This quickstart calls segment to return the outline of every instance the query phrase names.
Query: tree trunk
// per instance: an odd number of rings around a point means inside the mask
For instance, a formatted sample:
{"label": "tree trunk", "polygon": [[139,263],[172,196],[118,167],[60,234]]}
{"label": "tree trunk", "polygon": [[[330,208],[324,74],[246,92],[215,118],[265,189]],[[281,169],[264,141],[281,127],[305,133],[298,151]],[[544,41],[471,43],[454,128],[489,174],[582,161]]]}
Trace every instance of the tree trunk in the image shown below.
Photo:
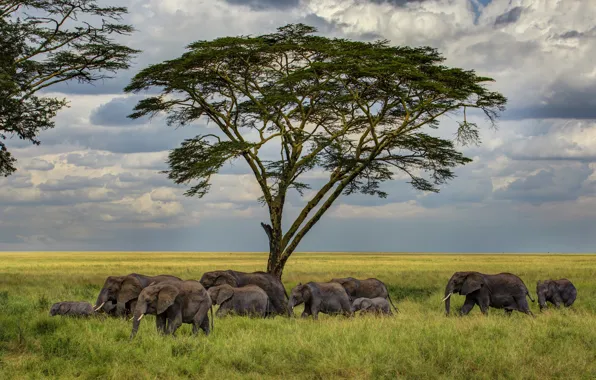
{"label": "tree trunk", "polygon": [[282,236],[281,231],[275,231],[275,229],[268,224],[262,222],[261,225],[265,231],[269,240],[269,248],[270,248],[267,268],[267,272],[276,276],[280,281],[283,269],[284,267],[280,268],[280,260],[282,255],[281,248],[282,240]]}

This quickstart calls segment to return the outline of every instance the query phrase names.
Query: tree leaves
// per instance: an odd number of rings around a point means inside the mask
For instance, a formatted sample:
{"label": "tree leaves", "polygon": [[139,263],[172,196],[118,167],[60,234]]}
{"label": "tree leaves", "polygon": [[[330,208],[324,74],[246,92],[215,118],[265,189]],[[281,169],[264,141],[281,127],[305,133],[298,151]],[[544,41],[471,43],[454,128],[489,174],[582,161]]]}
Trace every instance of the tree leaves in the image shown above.
{"label": "tree leaves", "polygon": [[[188,51],[178,58],[148,67],[137,74],[124,91],[135,93],[157,87],[162,93],[139,102],[131,118],[165,112],[169,123],[180,126],[203,120],[213,122],[222,133],[220,141],[213,145],[183,143],[170,154],[170,174],[173,178],[200,181],[186,194],[202,196],[209,190],[208,182],[225,161],[243,155],[263,192],[262,202],[269,207],[273,237],[284,243],[270,245],[282,251],[271,253],[269,270],[278,273],[301,239],[342,193],[348,195],[356,192],[383,197],[388,196],[381,188],[382,183],[391,180],[396,171],[407,173],[415,190],[438,192],[440,186],[454,177],[452,168],[472,161],[456,150],[452,141],[429,135],[426,131],[439,128],[442,116],[464,109],[464,119],[460,125],[458,136],[465,144],[478,142],[478,126],[466,120],[465,108],[481,109],[493,125],[506,102],[505,97],[484,87],[493,79],[477,76],[474,71],[443,66],[444,58],[432,47],[390,46],[386,39],[370,43],[317,36],[315,28],[300,23],[279,27],[276,33],[258,36],[223,37],[210,41],[198,41],[188,45]],[[310,186],[303,176],[314,170],[321,170],[329,175],[327,184],[311,192],[307,204],[286,233],[282,235],[281,218],[287,192],[292,188],[304,195]]]}
{"label": "tree leaves", "polygon": [[[133,27],[118,22],[127,11],[125,7],[101,7],[93,0],[16,0],[0,3],[0,175],[8,176],[15,171],[15,160],[1,141],[13,136],[38,144],[37,135],[43,130],[54,128],[54,116],[68,103],[63,99],[36,96],[39,91],[58,83],[71,80],[88,83],[111,77],[118,70],[127,69],[131,58],[139,51],[114,42],[111,36],[133,33]],[[102,20],[98,25],[91,24],[98,19]]]}

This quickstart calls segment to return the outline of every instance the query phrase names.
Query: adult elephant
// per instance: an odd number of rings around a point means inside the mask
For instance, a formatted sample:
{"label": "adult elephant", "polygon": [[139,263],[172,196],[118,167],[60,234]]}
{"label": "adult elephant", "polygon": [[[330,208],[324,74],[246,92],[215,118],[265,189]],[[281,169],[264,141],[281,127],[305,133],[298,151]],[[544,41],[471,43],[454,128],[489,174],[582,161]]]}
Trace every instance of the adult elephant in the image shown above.
{"label": "adult elephant", "polygon": [[109,313],[115,302],[116,306],[115,315],[120,316],[124,316],[134,310],[136,300],[141,291],[152,283],[159,283],[165,281],[183,281],[179,278],[174,276],[168,275],[148,276],[136,273],[132,273],[124,276],[111,276],[107,277],[97,299],[94,309],[98,311],[102,310]]}
{"label": "adult elephant", "polygon": [[445,299],[444,297],[446,315],[450,314],[450,298],[455,292],[466,296],[464,304],[460,310],[460,315],[467,315],[475,305],[479,306],[483,314],[487,314],[489,306],[498,309],[504,309],[509,316],[513,310],[516,310],[534,316],[530,309],[526,299],[527,295],[534,303],[534,301],[523,281],[517,276],[511,273],[485,274],[471,271],[469,272],[457,272],[453,274],[448,283],[445,290]]}
{"label": "adult elephant", "polygon": [[375,278],[362,279],[362,280],[351,277],[344,278],[334,278],[329,282],[335,282],[341,284],[349,295],[351,301],[352,301],[358,298],[383,298],[389,301],[396,312],[399,312],[391,300],[387,287],[383,282]]}
{"label": "adult elephant", "polygon": [[138,330],[141,320],[145,314],[156,314],[156,325],[158,332],[173,335],[182,323],[192,324],[193,335],[197,334],[199,329],[203,330],[206,336],[210,333],[208,312],[212,307],[212,301],[207,291],[198,281],[192,280],[184,281],[166,281],[145,287],[139,294],[133,314],[133,325],[130,340],[134,338]]}
{"label": "adult elephant", "polygon": [[269,299],[265,291],[258,286],[250,284],[245,286],[236,288],[227,284],[210,287],[208,291],[214,305],[219,304],[220,306],[216,314],[219,318],[230,312],[240,315],[266,317],[269,306]]}
{"label": "adult elephant", "polygon": [[573,284],[568,279],[562,278],[564,279],[554,280],[538,281],[537,284],[536,291],[539,305],[541,312],[546,306],[546,301],[554,304],[556,308],[560,308],[561,304],[567,307],[571,306],[574,302],[577,296],[577,290]]}
{"label": "adult elephant", "polygon": [[288,304],[288,308],[292,314],[294,307],[303,303],[305,304],[304,310],[301,316],[303,318],[312,315],[313,319],[317,320],[319,312],[330,315],[343,314],[350,317],[355,315],[347,293],[340,284],[331,282],[309,282],[305,284],[299,283],[292,290]]}
{"label": "adult elephant", "polygon": [[263,289],[269,298],[272,310],[272,314],[289,315],[286,305],[286,300],[288,296],[284,287],[280,280],[268,273],[260,271],[250,273],[231,270],[220,270],[216,271],[205,272],[200,279],[201,284],[207,289],[211,287],[220,285],[227,284],[235,288],[242,287],[250,284],[255,285]]}

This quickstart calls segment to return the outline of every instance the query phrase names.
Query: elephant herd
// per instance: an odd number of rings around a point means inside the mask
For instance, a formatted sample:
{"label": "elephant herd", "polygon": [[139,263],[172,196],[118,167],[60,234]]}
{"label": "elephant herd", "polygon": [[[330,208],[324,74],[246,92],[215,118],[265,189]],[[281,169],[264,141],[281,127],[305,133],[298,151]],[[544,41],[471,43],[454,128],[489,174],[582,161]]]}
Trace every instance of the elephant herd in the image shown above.
{"label": "elephant herd", "polygon": [[[398,312],[384,283],[378,279],[334,278],[327,282],[298,283],[288,295],[281,281],[273,275],[263,272],[249,273],[231,270],[205,272],[199,281],[182,279],[169,275],[148,276],[135,273],[123,276],[107,276],[94,307],[86,302],[59,302],[51,306],[50,315],[91,315],[99,313],[120,317],[129,317],[133,322],[130,339],[134,339],[144,315],[151,314],[156,316],[156,328],[159,333],[174,335],[182,323],[192,324],[193,334],[197,334],[200,328],[207,336],[213,328],[213,305],[219,305],[216,315],[220,317],[230,314],[267,318],[277,315],[292,316],[294,307],[304,303],[302,318],[312,316],[316,321],[319,313],[334,315],[341,314],[352,317],[355,312],[392,315],[391,307]],[[475,272],[455,272],[449,280],[445,289],[445,312],[449,316],[451,296],[456,293],[466,297],[459,315],[467,315],[476,304],[485,315],[489,307],[504,309],[507,315],[516,310],[533,316],[525,296],[534,301],[523,281],[512,273],[486,274]],[[578,291],[568,279],[538,281],[536,291],[541,311],[549,301],[557,307],[573,305]]]}

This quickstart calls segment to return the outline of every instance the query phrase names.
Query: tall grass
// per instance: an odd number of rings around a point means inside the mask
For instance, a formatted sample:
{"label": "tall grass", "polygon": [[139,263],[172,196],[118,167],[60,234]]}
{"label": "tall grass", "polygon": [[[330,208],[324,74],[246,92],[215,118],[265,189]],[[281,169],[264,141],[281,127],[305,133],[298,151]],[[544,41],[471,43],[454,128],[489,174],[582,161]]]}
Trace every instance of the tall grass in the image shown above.
{"label": "tall grass", "polygon": [[[393,317],[332,317],[321,315],[319,321],[282,318],[260,320],[240,317],[216,318],[212,336],[192,336],[190,325],[183,325],[174,338],[156,335],[153,316],[145,317],[135,341],[128,342],[132,322],[109,318],[80,319],[48,316],[52,302],[71,300],[94,301],[106,276],[135,272],[152,275],[173,274],[185,279],[199,279],[204,271],[229,268],[246,271],[262,270],[266,262],[265,254],[247,253],[0,253],[0,379],[49,378],[169,379],[173,378],[326,379],[412,378],[417,379],[452,378],[492,379],[499,378],[543,379],[547,378],[596,379],[596,255],[411,255],[403,254],[299,253],[290,260],[284,274],[284,284],[289,291],[297,282],[320,281],[348,275],[360,278],[377,277],[386,283],[401,312]],[[475,270],[487,273],[511,272],[521,276],[535,298],[536,280],[567,277],[578,287],[578,299],[572,308],[539,312],[537,303],[529,303],[537,318],[518,313],[506,318],[502,310],[491,309],[487,318],[476,308],[466,317],[445,317],[441,301],[445,285],[452,273],[459,270]],[[452,311],[463,305],[463,297],[453,296]]]}

